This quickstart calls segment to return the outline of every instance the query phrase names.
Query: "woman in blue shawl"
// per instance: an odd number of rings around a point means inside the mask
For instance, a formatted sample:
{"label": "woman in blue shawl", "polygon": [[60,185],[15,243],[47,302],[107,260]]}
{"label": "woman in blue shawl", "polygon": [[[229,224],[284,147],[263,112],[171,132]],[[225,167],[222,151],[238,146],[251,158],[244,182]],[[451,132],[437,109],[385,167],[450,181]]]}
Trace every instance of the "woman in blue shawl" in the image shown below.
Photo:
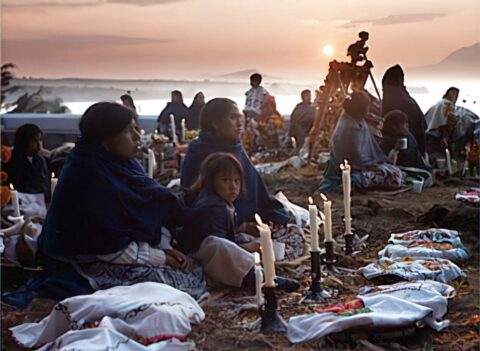
{"label": "woman in blue shawl", "polygon": [[242,134],[244,130],[244,117],[235,102],[226,98],[217,98],[209,101],[202,110],[200,117],[200,132],[199,137],[190,143],[181,171],[181,186],[189,189],[197,179],[202,162],[211,154],[219,152],[233,154],[241,164],[245,174],[245,190],[234,203],[237,216],[237,223],[239,232],[249,232],[252,227],[251,222],[255,213],[259,214],[265,223],[271,222],[283,227],[274,233],[273,237],[286,243],[286,258],[295,258],[302,254],[304,247],[303,233],[300,228],[290,225],[286,227],[290,219],[290,215],[283,205],[270,193],[259,174],[251,162],[240,140]]}
{"label": "woman in blue shawl", "polygon": [[135,157],[138,152],[140,136],[137,128],[133,111],[116,103],[102,102],[90,106],[82,117],[79,125],[81,136],[70,153],[62,171],[39,240],[39,257],[44,265],[46,273],[42,280],[33,281],[22,291],[28,295],[24,298],[23,305],[32,297],[47,297],[59,299],[78,294],[119,285],[128,285],[143,281],[154,281],[169,284],[198,298],[205,289],[201,267],[170,246],[170,229],[174,227],[178,208],[176,195],[147,176]]}

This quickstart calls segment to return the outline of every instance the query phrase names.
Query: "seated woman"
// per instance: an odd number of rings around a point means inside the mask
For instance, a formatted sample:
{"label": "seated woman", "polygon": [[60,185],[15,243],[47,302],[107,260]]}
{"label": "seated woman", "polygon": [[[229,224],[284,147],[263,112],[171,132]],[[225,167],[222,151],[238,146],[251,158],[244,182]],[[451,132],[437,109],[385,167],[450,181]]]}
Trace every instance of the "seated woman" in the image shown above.
{"label": "seated woman", "polygon": [[432,154],[444,154],[446,148],[448,148],[454,158],[462,162],[466,160],[466,146],[473,143],[473,134],[475,119],[470,118],[475,114],[468,113],[466,109],[457,107],[456,103],[459,93],[459,89],[451,86],[445,93],[440,101],[429,109],[425,116],[425,119],[428,126],[427,131],[428,151]]}
{"label": "seated woman", "polygon": [[[177,234],[177,240],[185,252],[189,253],[202,264],[206,272],[212,279],[230,286],[243,287],[254,287],[254,258],[252,253],[260,250],[259,242],[250,236],[237,234],[236,213],[233,203],[244,190],[244,173],[241,164],[232,154],[224,153],[214,153],[206,158],[202,163],[199,176],[191,188],[191,192],[185,198],[185,209],[182,215],[182,228]],[[291,290],[299,287],[298,282],[277,276],[277,283],[280,288]]]}
{"label": "seated woman", "polygon": [[[382,131],[382,139],[379,145],[388,157],[388,161],[399,166],[423,169],[427,169],[427,168],[420,153],[415,139],[408,129],[408,116],[400,110],[395,110],[386,114],[384,119]],[[402,140],[406,140],[406,145],[401,146]]]}
{"label": "seated woman", "polygon": [[257,120],[257,127],[259,134],[259,139],[260,147],[267,150],[278,149],[280,146],[281,141],[280,139],[284,130],[284,122],[283,118],[277,110],[274,96],[266,95],[261,107],[261,112]]}
{"label": "seated woman", "polygon": [[370,99],[364,91],[353,92],[352,97],[345,100],[343,104],[344,110],[337,123],[330,141],[330,159],[325,170],[324,177],[320,185],[320,192],[338,192],[341,184],[341,173],[340,166],[346,159],[352,166],[352,186],[358,189],[399,189],[402,183],[402,173],[398,167],[387,163],[387,158],[373,137],[364,118],[369,112]]}
{"label": "seated woman", "polygon": [[[210,154],[217,152],[231,153],[239,160],[245,173],[245,190],[234,202],[237,218],[236,223],[240,232],[249,232],[256,226],[251,224],[255,213],[259,213],[265,223],[271,222],[277,225],[286,226],[290,220],[290,216],[284,206],[270,194],[263,181],[250,160],[239,140],[243,132],[244,117],[234,101],[224,98],[211,99],[205,106],[200,117],[200,125],[201,131],[198,138],[190,142],[181,173],[181,183],[184,188],[190,188],[194,183],[199,175],[200,165]],[[303,253],[305,242],[301,230],[293,226],[282,228],[273,234],[279,241],[286,240],[286,259],[297,257]],[[286,236],[286,230],[291,231]],[[282,239],[278,238],[281,234]]]}
{"label": "seated woman", "polygon": [[11,160],[7,165],[8,178],[16,190],[24,193],[39,194],[44,194],[46,202],[50,201],[51,192],[50,191],[50,176],[47,160],[41,153],[43,132],[37,125],[31,124],[26,124],[17,129],[15,137],[14,147]]}
{"label": "seated woman", "polygon": [[198,298],[205,290],[202,268],[169,245],[169,229],[174,227],[179,208],[176,196],[167,189],[148,177],[143,169],[135,159],[139,146],[140,135],[136,126],[134,112],[120,104],[102,102],[90,106],[82,117],[79,126],[81,137],[70,154],[60,176],[39,240],[39,257],[44,265],[46,274],[42,281],[33,283],[23,291],[28,295],[25,299],[41,296],[57,299],[119,285],[128,285],[144,281],[151,281],[169,284]]}
{"label": "seated woman", "polygon": [[415,138],[421,154],[425,156],[426,147],[425,134],[426,124],[422,110],[414,99],[410,95],[405,86],[404,72],[400,65],[396,65],[388,68],[382,79],[383,95],[382,108],[382,112],[384,116],[389,112],[395,110],[400,110],[408,116],[409,120],[409,127],[412,134]]}

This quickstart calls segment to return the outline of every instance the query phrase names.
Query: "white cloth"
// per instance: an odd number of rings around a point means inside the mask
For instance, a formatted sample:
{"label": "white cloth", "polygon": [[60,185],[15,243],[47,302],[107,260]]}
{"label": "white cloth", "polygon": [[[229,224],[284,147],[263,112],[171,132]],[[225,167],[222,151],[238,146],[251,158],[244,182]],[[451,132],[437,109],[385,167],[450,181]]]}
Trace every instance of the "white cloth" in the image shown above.
{"label": "white cloth", "polygon": [[448,321],[438,323],[431,317],[436,313],[430,308],[404,300],[395,296],[385,295],[380,295],[376,296],[362,296],[364,306],[372,311],[351,316],[343,316],[330,312],[290,317],[288,324],[287,337],[293,343],[298,343],[317,339],[333,333],[340,332],[350,329],[359,329],[363,328],[368,329],[369,332],[374,333],[376,328],[395,329],[399,329],[417,325],[427,324],[438,332],[448,326]]}
{"label": "white cloth", "polygon": [[[112,338],[101,338],[97,335],[91,335],[83,329],[92,327],[103,328],[113,331],[113,336],[119,334],[134,339],[144,338],[147,344],[173,338],[184,339],[191,330],[191,324],[199,323],[205,316],[203,311],[196,301],[189,295],[164,284],[148,282],[127,286],[118,286],[110,289],[98,291],[90,295],[82,295],[66,299],[56,304],[51,313],[38,323],[26,323],[9,329],[13,336],[18,342],[28,348],[38,347],[53,342],[58,338],[63,336],[72,342],[81,343],[80,339],[93,349],[107,349],[112,346]],[[94,343],[89,339],[95,336]],[[129,350],[133,348],[124,348]]]}
{"label": "white cloth", "polygon": [[442,250],[434,248],[428,247],[419,246],[413,247],[408,247],[401,245],[397,245],[391,244],[386,246],[386,247],[378,253],[380,257],[387,257],[392,259],[399,258],[411,257],[418,258],[437,258],[450,260],[456,262],[460,262],[465,261],[470,257],[466,249],[462,247],[458,247],[446,250]]}
{"label": "white cloth", "polygon": [[440,243],[441,242],[446,242],[450,243],[455,246],[457,245],[461,245],[461,241],[458,232],[454,230],[445,229],[437,228],[429,228],[431,229],[417,230],[413,230],[405,232],[399,233],[391,233],[388,243],[393,244],[402,245],[406,246],[411,243],[417,241],[428,241]]}
{"label": "white cloth", "polygon": [[[297,225],[303,228],[309,225],[310,218],[309,217],[309,211],[302,207],[289,201],[289,200],[282,192],[278,192],[274,197],[295,217],[295,221]],[[321,221],[319,217],[317,217],[317,222],[320,223]]]}
{"label": "white cloth", "polygon": [[269,94],[269,93],[264,87],[260,86],[258,87],[249,89],[245,94],[246,96],[246,101],[244,110],[246,111],[253,112],[258,115],[261,113],[261,107],[265,98],[265,96]]}
{"label": "white cloth", "polygon": [[429,279],[446,283],[465,275],[461,269],[451,261],[444,259],[425,258],[425,259],[418,258],[418,259],[407,258],[407,259],[399,257],[395,259],[387,258],[382,258],[377,261],[359,269],[359,272],[368,280],[383,276],[396,276],[406,280],[413,281]]}
{"label": "white cloth", "polygon": [[182,342],[175,339],[166,340],[148,345],[143,345],[135,340],[131,339],[115,330],[103,327],[98,328],[72,331],[68,332],[58,338],[53,342],[47,344],[36,351],[47,351],[51,350],[62,351],[97,351],[100,349],[104,350],[127,351],[187,351],[196,349],[194,342]]}
{"label": "white cloth", "polygon": [[437,130],[439,127],[447,125],[447,117],[445,114],[447,104],[451,104],[451,100],[443,99],[438,102],[438,103],[434,105],[429,109],[425,115],[425,119],[427,124],[427,128],[426,132]]}
{"label": "white cloth", "polygon": [[391,285],[385,285],[370,287],[364,287],[360,289],[359,297],[369,296],[388,295],[393,296],[426,307],[431,308],[433,312],[433,318],[438,321],[446,315],[448,306],[448,299],[455,297],[455,289],[449,285],[430,280],[426,280],[419,282],[403,282]]}

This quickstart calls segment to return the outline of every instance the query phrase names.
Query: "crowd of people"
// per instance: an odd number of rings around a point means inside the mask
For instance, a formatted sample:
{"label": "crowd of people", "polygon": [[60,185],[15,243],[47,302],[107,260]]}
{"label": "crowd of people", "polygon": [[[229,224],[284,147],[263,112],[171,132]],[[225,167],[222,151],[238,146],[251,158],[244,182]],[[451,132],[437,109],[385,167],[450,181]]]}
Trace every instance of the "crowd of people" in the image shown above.
{"label": "crowd of people", "polygon": [[[250,76],[251,89],[246,92],[246,102],[243,111],[229,98],[215,98],[206,102],[203,92],[197,93],[190,107],[185,106],[181,91],[172,91],[170,101],[158,116],[158,131],[173,139],[181,136],[183,128],[200,131],[198,137],[190,142],[181,169],[181,193],[173,192],[148,176],[136,158],[140,150],[140,133],[135,103],[129,94],[121,97],[123,105],[111,102],[96,103],[86,110],[79,123],[80,136],[73,149],[69,146],[48,153],[42,146],[42,130],[28,123],[17,130],[12,158],[6,166],[9,181],[19,192],[44,194],[49,207],[38,242],[37,258],[46,270],[42,277],[30,282],[18,292],[4,294],[3,301],[24,307],[34,296],[58,299],[119,285],[128,285],[145,280],[166,283],[199,298],[206,289],[205,276],[227,286],[254,289],[254,253],[260,250],[258,229],[253,219],[257,212],[264,222],[271,224],[273,240],[285,243],[286,259],[298,258],[306,249],[303,232],[287,209],[270,192],[252,163],[246,149],[250,142],[258,143],[267,149],[283,147],[286,139],[294,138],[298,149],[303,147],[317,112],[309,90],[301,91],[301,101],[292,112],[288,134],[273,97],[261,84],[261,74]],[[455,104],[459,91],[455,88],[448,89],[442,100],[424,115],[405,87],[403,70],[397,65],[386,71],[383,81],[383,137],[379,140],[372,134],[366,120],[372,102],[369,94],[359,90],[347,97],[330,141],[330,155],[320,187],[323,192],[338,191],[341,183],[340,165],[347,159],[352,168],[352,186],[357,189],[399,189],[404,181],[403,167],[426,170],[431,167],[426,156],[436,142],[439,149],[452,148],[452,152],[462,154],[462,146],[473,143],[472,131],[464,126],[455,115]],[[292,291],[299,288],[298,281],[277,276],[278,288]],[[50,175],[56,159],[59,179],[51,198]]]}

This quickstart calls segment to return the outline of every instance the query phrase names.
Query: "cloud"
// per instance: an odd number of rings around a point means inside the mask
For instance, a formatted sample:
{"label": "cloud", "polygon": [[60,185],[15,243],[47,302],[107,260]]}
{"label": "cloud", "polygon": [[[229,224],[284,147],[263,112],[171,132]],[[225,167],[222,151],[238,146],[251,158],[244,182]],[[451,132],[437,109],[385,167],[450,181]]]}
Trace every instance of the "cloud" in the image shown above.
{"label": "cloud", "polygon": [[165,4],[181,2],[186,0],[3,0],[2,6],[7,8],[38,7],[42,6],[45,7],[58,7],[81,6],[94,6],[101,5],[107,3],[114,3],[130,5],[143,6],[163,5]]}
{"label": "cloud", "polygon": [[44,38],[24,39],[18,39],[4,40],[3,44],[5,48],[16,47],[23,47],[50,48],[55,47],[63,50],[68,49],[82,49],[104,46],[127,46],[149,44],[166,44],[174,42],[176,40],[168,39],[162,39],[135,37],[114,36],[108,35],[76,35],[72,36],[57,36]]}
{"label": "cloud", "polygon": [[418,14],[409,14],[393,15],[376,19],[351,21],[338,27],[341,28],[353,28],[363,24],[371,24],[377,26],[393,25],[402,24],[422,22],[428,22],[433,20],[437,18],[446,16],[446,14],[434,13],[422,13]]}

